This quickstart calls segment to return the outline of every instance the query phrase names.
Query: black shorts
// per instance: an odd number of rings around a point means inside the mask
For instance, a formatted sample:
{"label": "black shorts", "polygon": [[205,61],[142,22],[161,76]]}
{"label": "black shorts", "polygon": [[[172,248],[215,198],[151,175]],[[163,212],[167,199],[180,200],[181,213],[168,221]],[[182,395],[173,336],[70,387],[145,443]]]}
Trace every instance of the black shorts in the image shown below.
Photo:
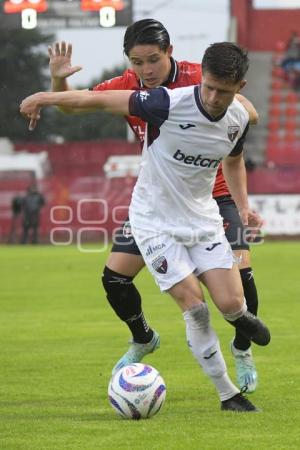
{"label": "black shorts", "polygon": [[230,196],[223,196],[215,198],[219,207],[221,216],[223,217],[223,223],[225,231],[225,235],[231,246],[232,250],[239,250],[237,249],[249,250],[249,245],[247,241],[247,237],[249,234],[244,226],[241,221],[238,210],[234,202]]}
{"label": "black shorts", "polygon": [[133,236],[131,233],[131,228],[129,218],[127,218],[122,227],[116,230],[113,236],[113,244],[111,252],[115,252],[126,253],[134,255],[141,255],[141,254]]}
{"label": "black shorts", "polygon": [[[246,230],[242,223],[237,209],[234,202],[230,196],[223,196],[216,198],[224,224],[226,238],[229,242],[233,250],[244,249],[249,251],[249,245],[247,241],[247,235]],[[113,237],[113,241],[112,252],[117,252],[126,253],[134,255],[141,255],[138,247],[131,233],[131,229],[129,219],[127,219],[124,223],[123,227],[119,228],[115,233]]]}

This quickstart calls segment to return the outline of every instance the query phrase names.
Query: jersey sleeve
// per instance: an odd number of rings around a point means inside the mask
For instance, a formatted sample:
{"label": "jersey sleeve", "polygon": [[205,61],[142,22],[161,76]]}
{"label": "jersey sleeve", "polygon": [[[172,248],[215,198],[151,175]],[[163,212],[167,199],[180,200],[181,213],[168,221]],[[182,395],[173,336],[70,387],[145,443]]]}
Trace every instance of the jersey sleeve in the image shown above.
{"label": "jersey sleeve", "polygon": [[110,80],[106,80],[89,89],[91,91],[105,91],[112,90],[116,91],[121,90],[119,91],[126,89],[125,86],[125,81],[122,76],[114,78]]}
{"label": "jersey sleeve", "polygon": [[159,127],[168,119],[170,107],[170,98],[167,90],[162,87],[151,89],[152,90],[135,91],[131,96],[129,102],[129,109],[130,115],[137,116],[146,122]]}
{"label": "jersey sleeve", "polygon": [[126,71],[123,75],[107,80],[104,81],[90,88],[89,90],[95,91],[116,90],[123,90],[128,89],[128,77],[126,73]]}
{"label": "jersey sleeve", "polygon": [[246,140],[246,136],[248,132],[249,128],[249,122],[248,122],[242,135],[238,140],[235,146],[229,155],[230,156],[236,156],[242,153],[245,140]]}

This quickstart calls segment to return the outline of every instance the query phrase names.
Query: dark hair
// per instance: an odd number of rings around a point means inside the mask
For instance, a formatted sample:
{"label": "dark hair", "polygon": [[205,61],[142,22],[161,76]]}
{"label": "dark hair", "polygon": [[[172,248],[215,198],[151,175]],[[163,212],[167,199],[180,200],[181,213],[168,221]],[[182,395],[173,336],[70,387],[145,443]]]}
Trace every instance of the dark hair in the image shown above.
{"label": "dark hair", "polygon": [[207,48],[202,59],[202,69],[203,73],[207,71],[217,78],[221,78],[236,83],[243,80],[249,66],[249,61],[246,50],[231,42],[221,42],[219,43],[214,43]]}
{"label": "dark hair", "polygon": [[154,19],[144,19],[134,23],[127,28],[125,34],[123,44],[124,53],[128,56],[131,49],[136,45],[158,45],[160,49],[166,51],[170,44],[170,38],[168,33],[166,29],[163,24],[158,21]]}

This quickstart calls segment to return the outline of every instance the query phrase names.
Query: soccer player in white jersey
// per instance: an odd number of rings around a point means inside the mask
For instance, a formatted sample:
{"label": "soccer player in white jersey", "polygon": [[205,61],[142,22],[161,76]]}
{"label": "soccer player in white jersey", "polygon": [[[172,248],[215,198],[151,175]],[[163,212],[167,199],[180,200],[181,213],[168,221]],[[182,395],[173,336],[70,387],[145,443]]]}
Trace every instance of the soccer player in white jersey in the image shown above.
{"label": "soccer player in white jersey", "polygon": [[130,207],[130,220],[134,236],[145,261],[161,290],[170,294],[182,310],[186,326],[188,344],[193,354],[218,391],[222,410],[255,411],[256,407],[241,395],[229,379],[221,352],[218,339],[210,324],[209,313],[199,279],[208,289],[215,304],[227,321],[258,345],[267,345],[270,340],[269,330],[260,320],[247,311],[239,272],[229,244],[224,235],[222,220],[212,193],[217,168],[222,160],[225,177],[241,215],[243,223],[251,225],[255,217],[249,209],[242,165],[242,148],[248,128],[249,117],[247,111],[233,98],[246,83],[244,77],[248,67],[248,59],[245,51],[233,43],[224,42],[211,45],[205,52],[202,63],[203,76],[201,85],[171,90],[161,87],[148,91],[112,91],[96,92],[82,91],[38,93],[25,99],[21,105],[21,113],[30,119],[30,129],[34,128],[39,117],[41,108],[48,105],[97,108],[115,113],[137,115],[148,123],[140,174],[134,190]]}

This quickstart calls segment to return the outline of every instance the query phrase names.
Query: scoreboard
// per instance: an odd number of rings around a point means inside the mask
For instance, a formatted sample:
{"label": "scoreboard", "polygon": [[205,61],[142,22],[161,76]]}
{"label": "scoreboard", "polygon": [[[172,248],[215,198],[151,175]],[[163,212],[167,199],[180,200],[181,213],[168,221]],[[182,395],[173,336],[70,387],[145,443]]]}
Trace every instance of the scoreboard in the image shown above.
{"label": "scoreboard", "polygon": [[91,28],[104,27],[127,26],[132,23],[132,4],[133,0],[6,0],[1,3],[1,26],[8,29],[32,29],[37,28],[52,31],[50,30],[69,28]]}

